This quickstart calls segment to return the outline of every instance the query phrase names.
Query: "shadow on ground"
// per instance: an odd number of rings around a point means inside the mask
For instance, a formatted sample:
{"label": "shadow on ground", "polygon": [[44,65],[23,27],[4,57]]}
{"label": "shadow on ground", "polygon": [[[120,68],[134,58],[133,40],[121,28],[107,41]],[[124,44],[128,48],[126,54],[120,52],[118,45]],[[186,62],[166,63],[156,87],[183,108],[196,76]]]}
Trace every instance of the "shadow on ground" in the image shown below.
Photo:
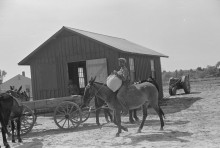
{"label": "shadow on ground", "polygon": [[131,140],[132,141],[127,144],[115,144],[111,146],[119,146],[121,145],[126,146],[126,145],[138,146],[139,143],[146,141],[153,142],[167,141],[174,142],[172,141],[181,142],[190,142],[187,140],[183,139],[183,137],[189,137],[193,135],[193,134],[189,132],[185,132],[170,130],[166,130],[168,131],[163,131],[155,133],[148,133],[143,132],[140,134],[130,134],[123,137],[131,139]]}
{"label": "shadow on ground", "polygon": [[185,110],[192,106],[195,102],[200,100],[204,98],[198,97],[186,97],[182,96],[180,97],[175,97],[163,99],[160,103],[162,109],[164,110],[165,114],[170,114],[182,111],[183,110]]}
{"label": "shadow on ground", "polygon": [[42,148],[43,146],[42,140],[35,138],[31,141],[33,142],[24,142],[20,145],[13,148]]}
{"label": "shadow on ground", "polygon": [[83,126],[80,126],[75,129],[66,129],[68,130],[61,129],[57,128],[59,129],[36,129],[31,131],[33,132],[27,133],[29,134],[23,136],[23,138],[29,138],[33,137],[42,136],[42,137],[47,135],[51,135],[49,136],[53,135],[66,133],[70,133],[82,131],[86,131],[95,129],[99,129],[102,127],[98,126],[97,126],[96,122],[95,124],[91,123],[84,123]]}

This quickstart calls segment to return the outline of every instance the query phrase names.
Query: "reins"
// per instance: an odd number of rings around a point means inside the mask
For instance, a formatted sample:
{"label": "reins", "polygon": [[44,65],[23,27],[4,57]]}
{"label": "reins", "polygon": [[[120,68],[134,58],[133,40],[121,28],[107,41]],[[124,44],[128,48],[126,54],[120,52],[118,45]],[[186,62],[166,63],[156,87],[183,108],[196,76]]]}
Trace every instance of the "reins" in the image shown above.
{"label": "reins", "polygon": [[[95,90],[96,88],[96,93],[91,97],[89,98],[91,98],[90,101],[94,98],[96,97],[99,92],[103,87],[105,84],[103,83],[101,87],[98,89],[94,86],[92,85],[89,86],[94,87]],[[95,111],[96,111],[102,108],[103,106],[100,107],[95,109]],[[91,111],[91,106],[90,109]]]}

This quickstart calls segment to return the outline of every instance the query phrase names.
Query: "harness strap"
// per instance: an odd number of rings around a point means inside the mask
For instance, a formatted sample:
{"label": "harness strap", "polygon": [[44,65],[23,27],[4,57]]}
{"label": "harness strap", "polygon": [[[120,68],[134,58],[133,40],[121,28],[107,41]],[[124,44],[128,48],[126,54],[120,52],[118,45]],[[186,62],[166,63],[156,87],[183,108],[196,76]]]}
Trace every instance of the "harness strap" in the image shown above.
{"label": "harness strap", "polygon": [[18,105],[20,108],[22,105],[22,104],[20,100],[9,93],[7,94],[10,95],[15,101]]}

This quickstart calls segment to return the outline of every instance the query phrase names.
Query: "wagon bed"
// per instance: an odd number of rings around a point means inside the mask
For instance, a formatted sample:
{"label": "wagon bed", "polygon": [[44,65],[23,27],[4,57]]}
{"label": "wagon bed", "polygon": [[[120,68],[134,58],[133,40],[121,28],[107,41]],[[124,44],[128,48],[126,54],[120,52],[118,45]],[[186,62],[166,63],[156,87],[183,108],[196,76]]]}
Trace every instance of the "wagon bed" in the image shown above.
{"label": "wagon bed", "polygon": [[[24,105],[23,115],[21,119],[21,135],[24,135],[31,131],[37,119],[37,115],[49,113],[53,113],[54,121],[57,126],[62,129],[64,129],[77,128],[80,124],[81,123],[85,121],[89,118],[90,113],[89,109],[83,109],[81,108],[82,102],[82,96],[78,95],[73,95],[69,96],[56,98],[53,98],[41,100],[31,101],[22,102],[23,107]],[[10,128],[8,128],[9,132],[10,135]]]}

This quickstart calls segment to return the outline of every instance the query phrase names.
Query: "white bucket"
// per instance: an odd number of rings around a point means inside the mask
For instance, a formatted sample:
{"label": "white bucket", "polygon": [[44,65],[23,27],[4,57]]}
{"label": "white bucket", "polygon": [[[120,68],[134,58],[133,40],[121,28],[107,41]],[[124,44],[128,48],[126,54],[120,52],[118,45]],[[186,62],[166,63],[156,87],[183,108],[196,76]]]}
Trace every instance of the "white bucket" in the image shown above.
{"label": "white bucket", "polygon": [[109,75],[107,79],[107,86],[114,92],[118,90],[120,88],[122,84],[122,80],[120,79],[115,75]]}

